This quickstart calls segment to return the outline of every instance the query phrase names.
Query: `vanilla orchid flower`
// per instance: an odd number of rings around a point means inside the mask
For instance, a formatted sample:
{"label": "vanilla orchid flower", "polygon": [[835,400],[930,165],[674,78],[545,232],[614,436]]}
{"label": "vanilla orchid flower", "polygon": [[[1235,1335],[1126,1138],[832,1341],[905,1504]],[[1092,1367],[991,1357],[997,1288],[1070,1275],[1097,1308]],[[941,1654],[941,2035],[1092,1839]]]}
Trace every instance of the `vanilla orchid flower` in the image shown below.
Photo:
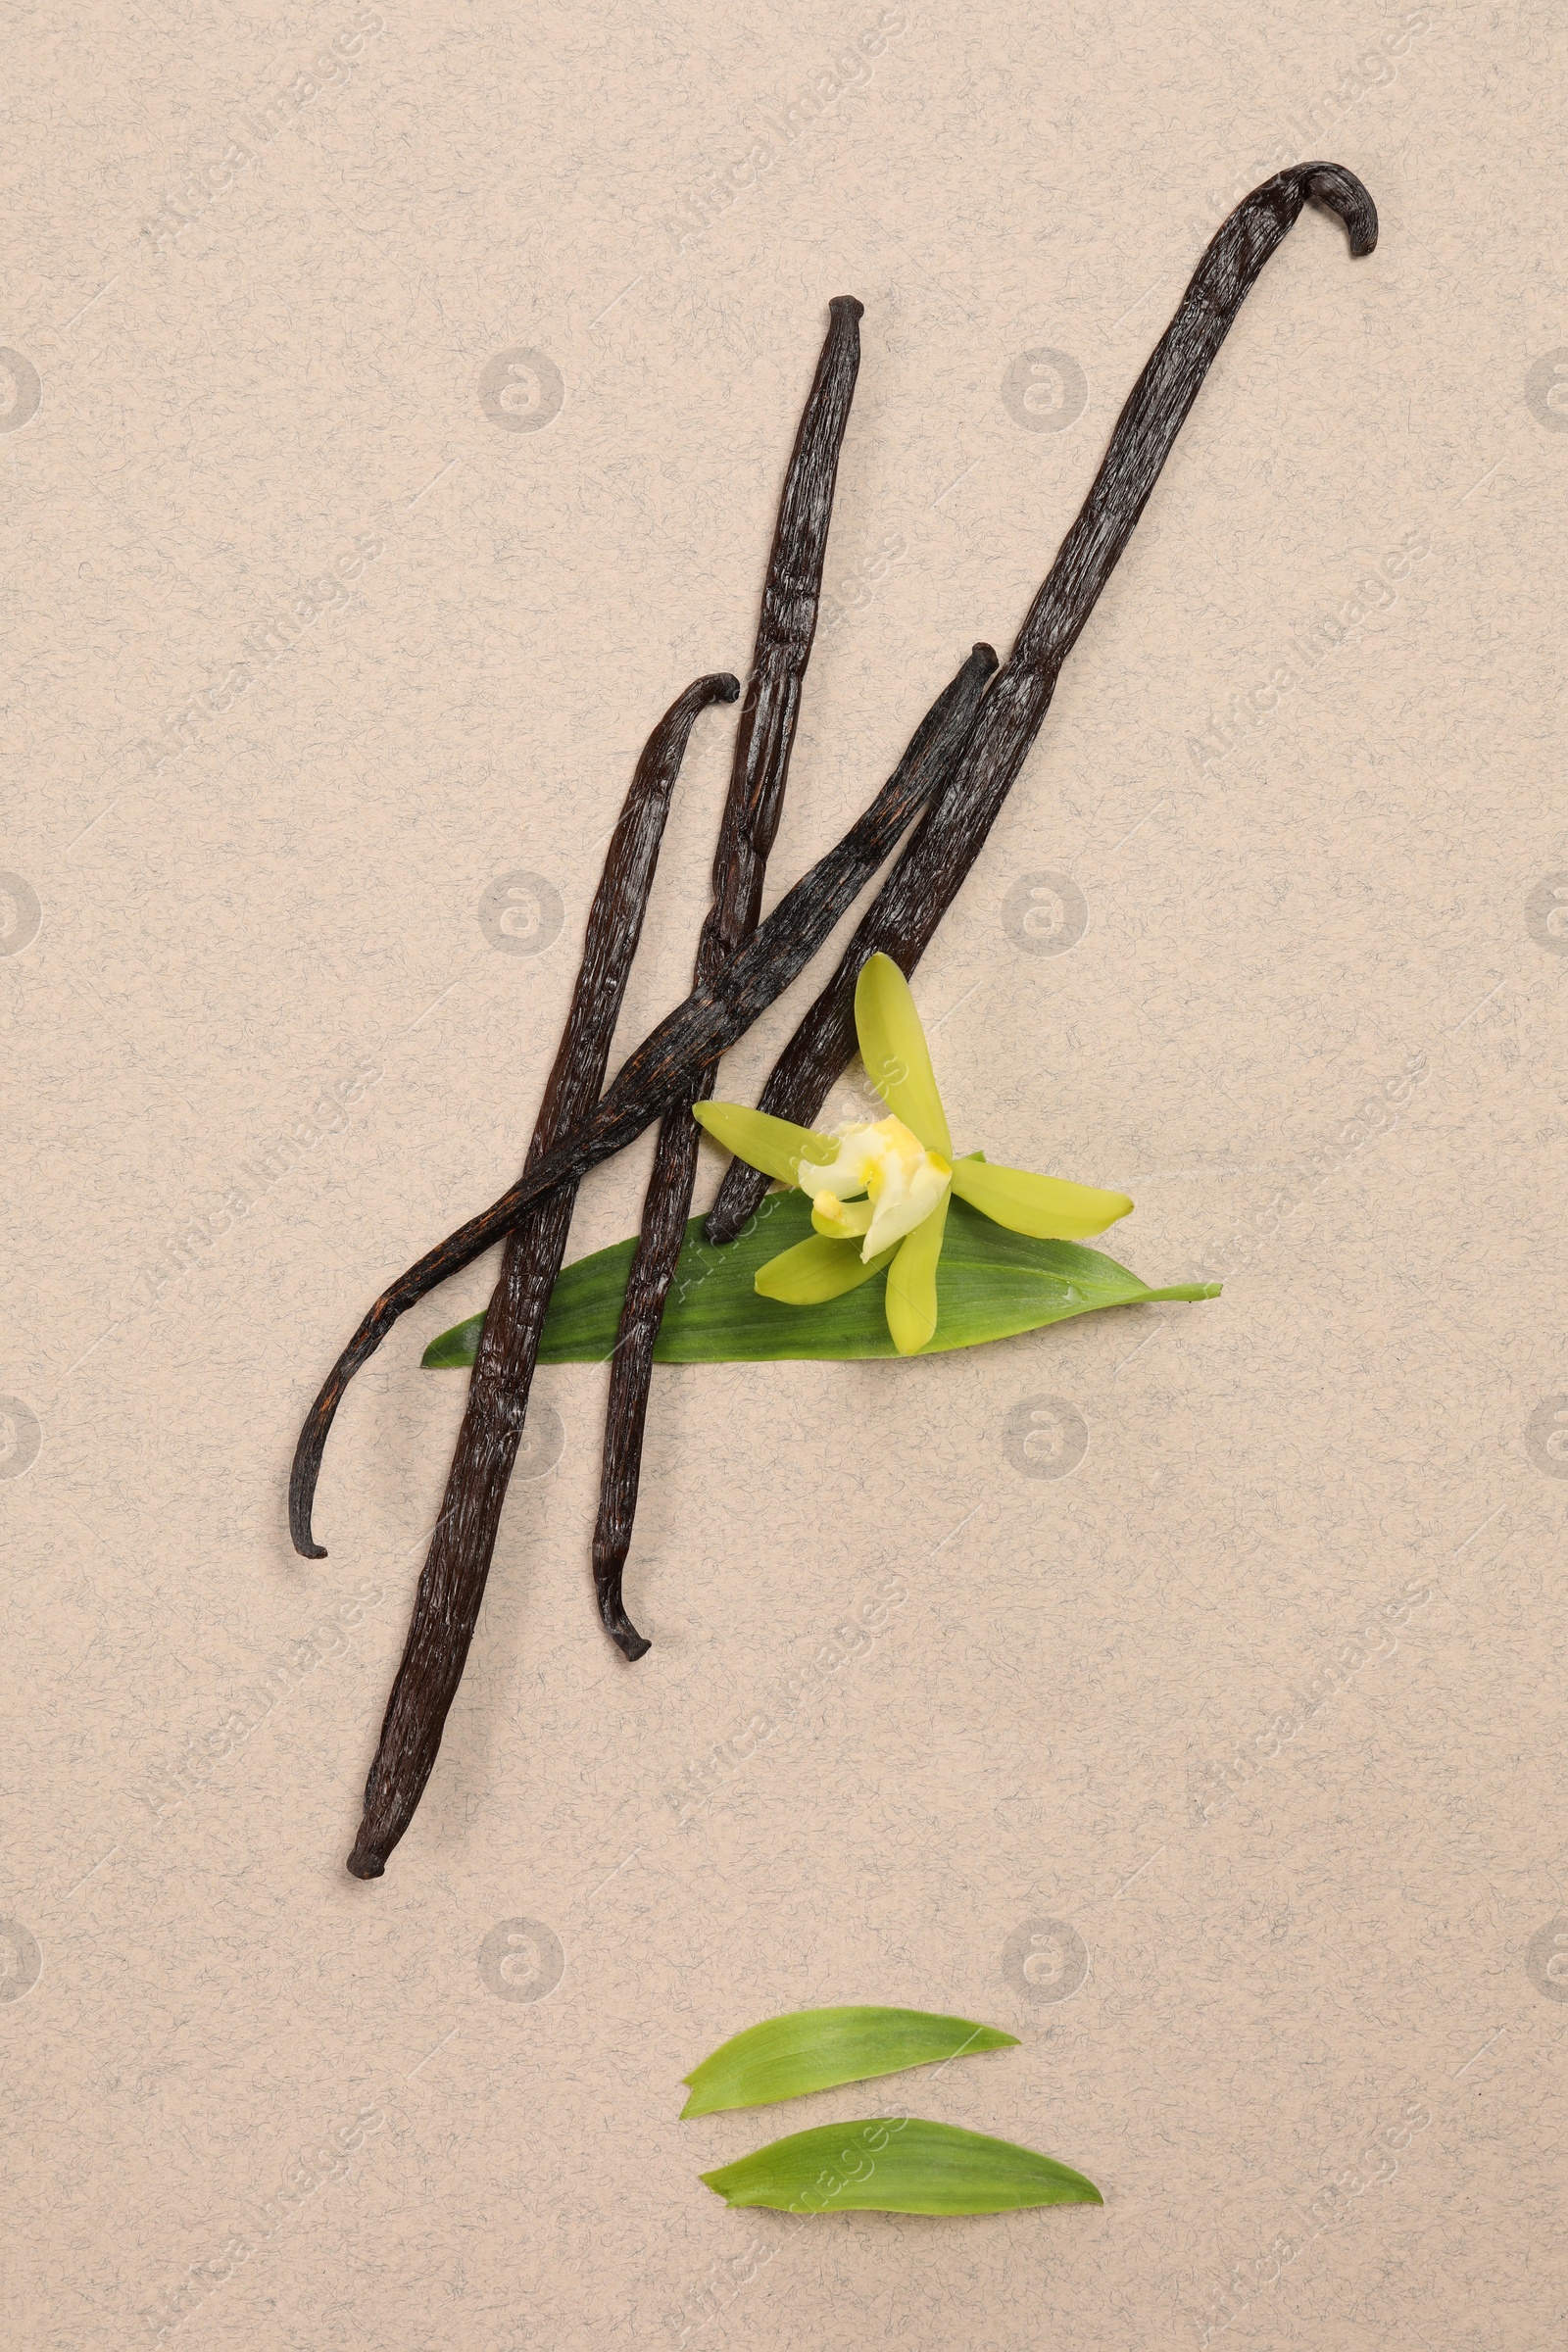
{"label": "vanilla orchid flower", "polygon": [[888,956],[876,954],[860,968],[856,991],[856,1026],[866,1074],[889,1115],[825,1135],[737,1104],[706,1101],[692,1105],[696,1119],[732,1152],[784,1183],[800,1187],[812,1200],[813,1236],[767,1262],[757,1274],[754,1287],[763,1296],[796,1304],[818,1303],[842,1295],[887,1268],[886,1314],[898,1352],[911,1355],[930,1344],[937,1329],[937,1270],[950,1199],[955,1195],[995,1223],[1035,1238],[1081,1240],[1097,1236],[1134,1207],[1128,1196],[989,1163],[977,1154],[956,1159],[924,1035],[906,977]]}

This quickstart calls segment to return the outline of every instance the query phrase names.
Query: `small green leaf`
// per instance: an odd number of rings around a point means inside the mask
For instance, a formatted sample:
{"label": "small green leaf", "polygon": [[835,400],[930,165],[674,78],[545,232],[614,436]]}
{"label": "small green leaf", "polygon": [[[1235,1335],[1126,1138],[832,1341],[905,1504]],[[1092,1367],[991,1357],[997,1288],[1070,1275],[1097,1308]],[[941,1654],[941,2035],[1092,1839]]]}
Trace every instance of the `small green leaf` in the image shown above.
{"label": "small green leaf", "polygon": [[485,1318],[484,1312],[480,1311],[447,1330],[429,1343],[421,1357],[421,1369],[455,1369],[471,1367],[475,1360]]}
{"label": "small green leaf", "polygon": [[[757,1295],[754,1277],[769,1259],[812,1237],[809,1200],[792,1190],[767,1196],[738,1240],[717,1250],[702,1241],[702,1218],[689,1222],[656,1350],[656,1361],[667,1363],[897,1358],[886,1316],[884,1272],[823,1304],[792,1305]],[[1212,1298],[1220,1294],[1218,1284],[1151,1289],[1113,1259],[1078,1244],[1031,1239],[998,1226],[956,1198],[951,1205],[937,1275],[938,1326],[927,1354],[1011,1336],[1102,1308],[1124,1304]],[[607,1361],[614,1348],[635,1240],[629,1239],[567,1266],[556,1285],[542,1335],[539,1361],[549,1363]],[[484,1316],[476,1314],[431,1341],[421,1360],[427,1369],[471,1366]]]}
{"label": "small green leaf", "polygon": [[897,2117],[822,2127],[785,2137],[700,2178],[731,2205],[813,2213],[858,2210],[952,2216],[1071,2203],[1103,2204],[1100,2190],[1083,2176],[1035,2151],[1010,2142],[922,2119]]}
{"label": "small green leaf", "polygon": [[839,2084],[865,2080],[972,2053],[1015,2045],[1018,2038],[1003,2031],[952,2016],[879,2006],[847,2006],[801,2011],[774,2018],[739,2034],[715,2049],[684,2079],[692,2093],[681,2113],[683,2118],[781,2101]]}

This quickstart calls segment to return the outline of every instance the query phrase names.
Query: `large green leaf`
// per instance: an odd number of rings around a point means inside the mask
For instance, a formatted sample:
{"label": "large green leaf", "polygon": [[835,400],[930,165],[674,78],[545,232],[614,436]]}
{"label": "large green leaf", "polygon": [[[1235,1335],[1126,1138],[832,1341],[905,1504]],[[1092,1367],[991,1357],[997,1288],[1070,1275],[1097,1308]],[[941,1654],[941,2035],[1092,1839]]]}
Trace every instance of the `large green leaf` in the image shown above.
{"label": "large green leaf", "polygon": [[1086,2177],[1037,2151],[963,2129],[917,2118],[891,2117],[818,2127],[767,2144],[737,2161],[698,2177],[733,2207],[763,2207],[799,2213],[880,2211],[942,2216],[969,2215],[1073,2203],[1103,2204],[1102,2193]]}
{"label": "large green leaf", "polygon": [[[719,1250],[702,1241],[702,1218],[689,1222],[655,1356],[663,1363],[896,1357],[885,1312],[885,1272],[836,1299],[801,1307],[758,1296],[754,1276],[769,1258],[810,1236],[810,1202],[803,1193],[788,1190],[764,1198],[749,1232]],[[999,1340],[1111,1305],[1215,1298],[1220,1286],[1211,1284],[1151,1289],[1109,1257],[1075,1243],[1035,1240],[999,1227],[954,1198],[937,1274],[938,1323],[928,1353]],[[606,1361],[613,1349],[635,1241],[631,1238],[566,1267],[556,1286],[543,1329],[540,1362]],[[471,1366],[484,1317],[477,1314],[431,1341],[421,1360],[426,1369]]]}

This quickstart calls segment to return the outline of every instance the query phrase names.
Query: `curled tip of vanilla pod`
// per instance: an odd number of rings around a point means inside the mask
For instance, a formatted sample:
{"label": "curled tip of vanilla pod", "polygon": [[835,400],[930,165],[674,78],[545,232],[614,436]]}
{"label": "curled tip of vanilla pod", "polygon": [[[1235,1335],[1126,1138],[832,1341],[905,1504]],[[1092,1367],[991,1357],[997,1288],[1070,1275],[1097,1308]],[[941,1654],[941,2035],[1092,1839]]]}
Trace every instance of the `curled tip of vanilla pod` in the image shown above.
{"label": "curled tip of vanilla pod", "polygon": [[1338,216],[1347,229],[1351,258],[1363,258],[1375,249],[1378,237],[1378,218],[1374,200],[1359,178],[1346,168],[1327,162],[1314,162],[1294,168],[1309,199]]}
{"label": "curled tip of vanilla pod", "polygon": [[[600,1601],[600,1613],[606,1632],[629,1663],[635,1663],[650,1651],[653,1643],[634,1627],[618,1597],[611,1596]],[[600,1574],[597,1558],[595,1563],[596,1577]]]}

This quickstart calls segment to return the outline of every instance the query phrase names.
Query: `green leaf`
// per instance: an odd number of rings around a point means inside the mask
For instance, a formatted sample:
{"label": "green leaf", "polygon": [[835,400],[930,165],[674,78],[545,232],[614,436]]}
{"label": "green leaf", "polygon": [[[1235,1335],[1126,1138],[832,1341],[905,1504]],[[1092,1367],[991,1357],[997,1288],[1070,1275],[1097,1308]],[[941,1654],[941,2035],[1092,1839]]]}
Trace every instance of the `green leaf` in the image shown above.
{"label": "green leaf", "polygon": [[[810,1201],[798,1190],[767,1195],[742,1237],[718,1250],[703,1242],[701,1218],[689,1222],[655,1356],[663,1363],[894,1358],[897,1354],[885,1317],[885,1272],[835,1299],[803,1307],[758,1297],[754,1276],[770,1258],[811,1237]],[[1101,1308],[1131,1303],[1203,1299],[1219,1295],[1218,1284],[1151,1289],[1115,1261],[1079,1244],[1032,1239],[997,1226],[955,1198],[951,1205],[937,1276],[938,1325],[928,1354],[1019,1334]],[[635,1240],[629,1239],[566,1267],[556,1286],[541,1339],[540,1362],[605,1361],[612,1353]],[[483,1318],[477,1314],[432,1341],[421,1359],[427,1369],[471,1366]]]}
{"label": "green leaf", "polygon": [[1017,2036],[960,2018],[913,2010],[876,2006],[846,2006],[794,2012],[760,2024],[725,2041],[683,2079],[693,2093],[682,2110],[682,2119],[780,2101],[843,2083],[866,2080],[965,2054],[1016,2045]]}
{"label": "green leaf", "polygon": [[1039,2153],[1010,2142],[921,2119],[897,2117],[822,2127],[785,2137],[700,2178],[731,2206],[760,2206],[799,2212],[883,2211],[938,2215],[964,2215],[1070,2203],[1103,2204],[1100,2190],[1083,2176]]}

